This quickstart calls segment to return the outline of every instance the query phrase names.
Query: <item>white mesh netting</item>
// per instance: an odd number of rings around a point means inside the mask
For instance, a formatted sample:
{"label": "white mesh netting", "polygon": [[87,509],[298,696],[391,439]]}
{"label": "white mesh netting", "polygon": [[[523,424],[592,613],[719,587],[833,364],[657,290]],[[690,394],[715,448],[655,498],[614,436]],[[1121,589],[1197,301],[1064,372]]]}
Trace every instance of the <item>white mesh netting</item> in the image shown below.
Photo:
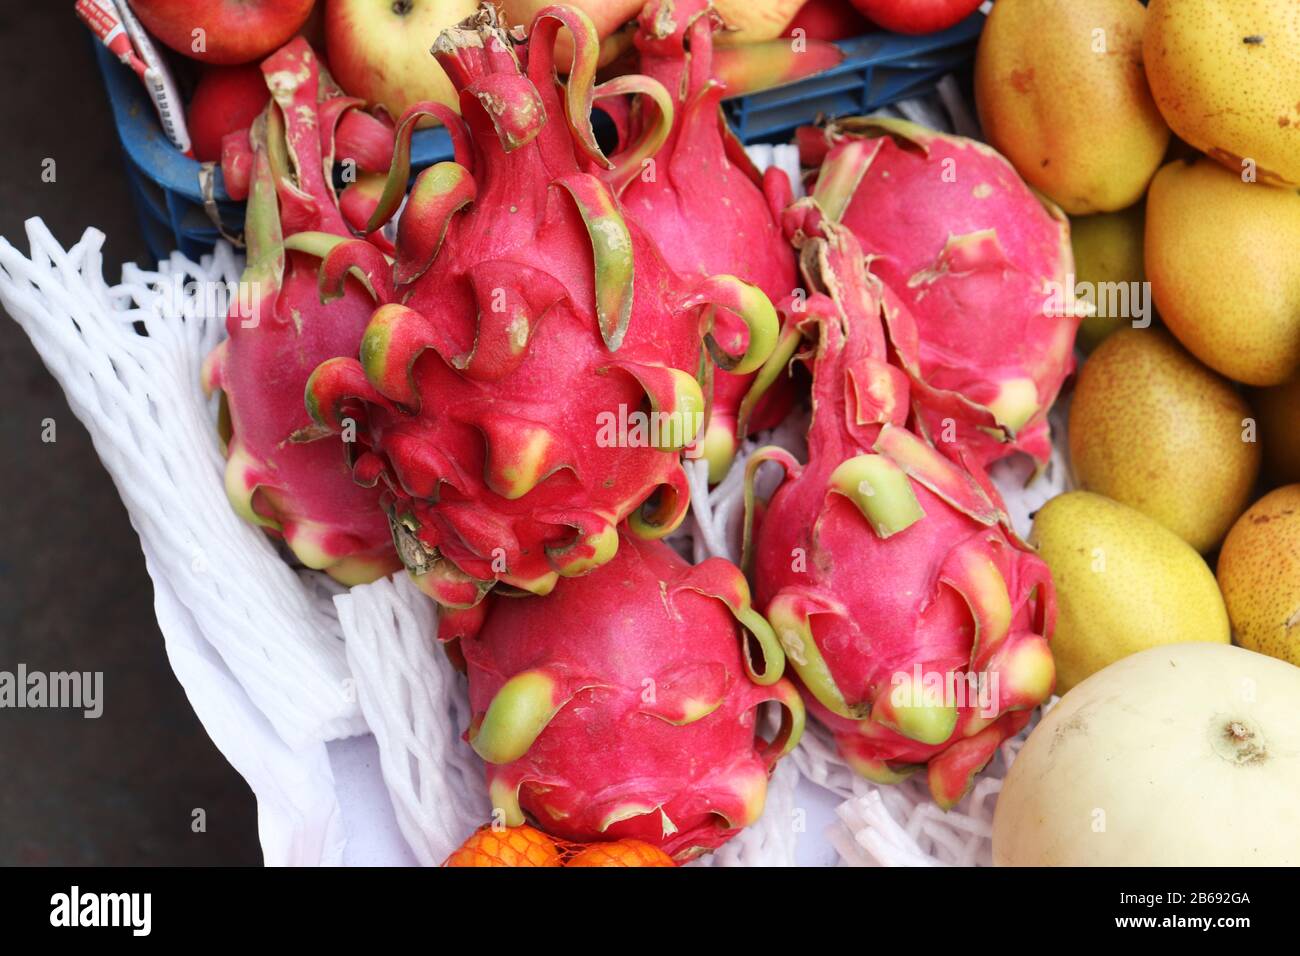
{"label": "white mesh netting", "polygon": [[437,627],[433,605],[403,574],[340,594],[335,602],[347,641],[348,655],[363,712],[379,746],[382,773],[393,802],[399,828],[419,862],[434,866],[447,857],[476,827],[489,819],[492,810],[483,785],[483,765],[461,737],[471,718],[464,682],[434,639]]}
{"label": "white mesh netting", "polygon": [[[223,463],[214,425],[215,405],[199,387],[200,364],[224,331],[224,309],[214,291],[237,281],[242,264],[225,244],[200,265],[176,255],[153,273],[128,264],[121,284],[110,288],[102,278],[102,232],[90,230],[66,252],[38,219],[27,222],[30,260],[0,238],[0,302],[28,334],[44,362],[63,388],[74,413],[85,424],[143,542],[148,544],[162,573],[252,699],[288,744],[296,745],[362,731],[359,708],[344,694],[348,672],[339,627],[329,604],[306,589],[263,534],[242,522],[228,506],[222,485]],[[294,674],[295,694],[284,694],[284,674]]]}
{"label": "white mesh netting", "polygon": [[[170,659],[208,732],[258,795],[261,839],[268,863],[340,863],[344,839],[333,773],[323,743],[369,730],[377,741],[380,767],[399,829],[418,863],[437,864],[490,814],[478,759],[460,737],[470,718],[463,680],[436,645],[433,606],[402,576],[346,590],[316,572],[292,570],[268,538],[236,518],[225,498],[213,403],[198,387],[200,364],[222,333],[226,301],[213,290],[229,290],[243,265],[226,244],[197,264],[175,253],[154,272],[126,265],[120,285],[110,287],[102,278],[102,233],[92,229],[66,251],[38,219],[28,222],[29,257],[0,237],[0,304],[24,329],[89,432],[141,538]],[[932,805],[920,781],[884,788],[859,779],[838,759],[824,734],[811,725],[801,745],[772,776],[764,817],[700,865],[792,865],[801,840],[830,841],[846,865],[987,864],[993,800],[1019,742],[1008,742],[963,804],[945,814]],[[675,543],[689,556],[739,558],[743,460],[757,446],[747,441],[727,479],[709,491],[702,462],[691,463],[692,518]],[[1064,488],[1066,470],[1058,456],[1027,489],[1024,463],[1006,465],[995,474],[1020,532],[1026,533],[1031,510]],[[828,832],[806,832],[797,789],[812,784],[842,798]],[[940,95],[954,122],[930,102],[903,111],[922,122],[970,129],[960,99],[947,87]],[[764,438],[802,455],[803,421],[791,420]],[[754,149],[756,161],[798,172],[792,147]],[[346,839],[365,839],[364,821]]]}

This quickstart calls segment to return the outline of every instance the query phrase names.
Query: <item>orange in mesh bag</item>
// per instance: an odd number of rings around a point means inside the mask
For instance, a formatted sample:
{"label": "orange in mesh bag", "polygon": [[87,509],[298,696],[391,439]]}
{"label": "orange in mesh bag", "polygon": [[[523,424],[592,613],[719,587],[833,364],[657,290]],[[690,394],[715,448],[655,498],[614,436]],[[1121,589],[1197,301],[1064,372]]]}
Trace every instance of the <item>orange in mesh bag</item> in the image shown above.
{"label": "orange in mesh bag", "polygon": [[664,851],[644,841],[628,839],[607,843],[585,844],[553,839],[535,828],[526,825],[506,828],[494,828],[489,825],[479,829],[443,862],[443,867],[671,867],[676,865]]}
{"label": "orange in mesh bag", "polygon": [[661,849],[644,841],[628,838],[613,842],[584,845],[578,844],[571,845],[578,851],[564,864],[570,867],[672,867],[677,865],[670,856]]}

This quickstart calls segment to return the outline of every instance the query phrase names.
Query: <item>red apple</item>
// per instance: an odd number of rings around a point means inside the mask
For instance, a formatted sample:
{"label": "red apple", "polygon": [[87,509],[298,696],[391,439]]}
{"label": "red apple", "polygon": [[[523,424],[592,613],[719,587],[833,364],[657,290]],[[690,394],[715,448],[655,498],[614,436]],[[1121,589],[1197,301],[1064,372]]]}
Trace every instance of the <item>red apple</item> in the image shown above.
{"label": "red apple", "polygon": [[927,34],[945,30],[969,16],[980,4],[981,0],[852,0],[855,7],[874,23],[888,30],[909,34]]}
{"label": "red apple", "polygon": [[334,77],[346,93],[383,106],[395,119],[409,106],[420,101],[437,101],[458,109],[458,95],[430,50],[439,33],[477,12],[478,0],[326,0],[325,27],[327,58]]}
{"label": "red apple", "polygon": [[216,161],[221,157],[222,139],[226,134],[249,127],[268,101],[270,93],[258,63],[235,66],[211,66],[206,68],[200,78],[186,112],[186,118],[195,158],[201,162]]}
{"label": "red apple", "polygon": [[314,0],[131,0],[130,5],[146,29],[155,37],[173,50],[203,62],[226,65],[242,64],[260,60],[287,42],[301,27],[311,11]]}
{"label": "red apple", "polygon": [[322,65],[328,69],[328,62],[322,51],[325,51],[325,33],[324,29],[325,7],[324,0],[314,3],[309,15],[297,33],[304,37],[320,58]]}
{"label": "red apple", "polygon": [[805,39],[813,40],[834,41],[859,36],[872,30],[871,24],[867,22],[848,0],[808,0],[796,15],[784,32],[784,36],[791,37],[796,29],[803,29]]}

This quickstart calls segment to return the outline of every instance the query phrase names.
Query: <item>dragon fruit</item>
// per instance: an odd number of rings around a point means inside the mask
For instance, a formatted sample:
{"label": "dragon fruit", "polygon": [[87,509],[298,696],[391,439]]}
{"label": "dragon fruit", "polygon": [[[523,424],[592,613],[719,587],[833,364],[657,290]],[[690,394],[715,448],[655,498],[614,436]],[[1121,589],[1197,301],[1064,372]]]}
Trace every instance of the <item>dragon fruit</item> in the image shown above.
{"label": "dragon fruit", "polygon": [[[321,286],[331,295],[344,275],[362,275],[379,301],[355,358],[331,359],[314,372],[306,394],[315,421],[336,432],[356,423],[353,472],[359,483],[381,487],[398,549],[419,587],[447,608],[473,607],[498,581],[517,592],[549,593],[560,576],[582,575],[611,558],[618,546],[617,525],[626,518],[640,536],[660,537],[680,524],[690,500],[680,456],[701,426],[704,404],[700,382],[710,360],[741,373],[759,367],[777,338],[777,314],[760,290],[731,276],[712,277],[689,288],[664,262],[653,242],[623,215],[612,190],[584,165],[612,166],[595,142],[589,118],[594,97],[639,92],[672,113],[663,87],[646,77],[624,76],[595,88],[597,41],[590,19],[576,10],[551,6],[537,14],[526,46],[499,26],[492,6],[438,37],[433,52],[459,91],[462,118],[439,104],[418,104],[401,117],[387,186],[365,231],[372,232],[395,211],[407,184],[411,127],[424,115],[437,115],[452,135],[457,161],[434,164],[416,179],[399,223],[393,263],[361,239],[338,246],[321,262]],[[741,317],[749,330],[743,354],[728,353],[712,334],[712,315],[719,308]],[[561,25],[575,37],[574,64],[566,85],[556,79],[553,48]],[[641,145],[652,152],[658,145],[652,132]]]}
{"label": "dragon fruit", "polygon": [[[486,762],[490,795],[508,826],[523,824],[525,810],[546,832],[573,841],[644,840],[681,859],[718,846],[762,814],[768,776],[777,760],[797,744],[805,713],[797,689],[781,676],[785,659],[769,624],[751,608],[748,585],[736,566],[716,557],[692,567],[664,543],[625,536],[613,559],[590,575],[567,582],[545,598],[491,598],[479,634],[459,641],[467,665],[472,718],[467,739]],[[770,742],[757,735],[757,706],[771,700],[784,706],[782,724]]]}
{"label": "dragon fruit", "polygon": [[[876,782],[893,782],[926,765],[931,796],[945,809],[955,804],[1004,739],[1020,731],[1054,684],[1054,667],[1047,639],[1054,624],[1054,593],[1047,566],[1014,536],[997,495],[908,428],[909,381],[887,358],[892,353],[881,318],[887,308],[880,281],[870,273],[853,232],[827,218],[812,200],[802,200],[788,211],[810,295],[803,311],[786,316],[819,338],[812,360],[813,406],[807,465],[800,466],[788,452],[771,446],[753,453],[746,467],[746,563],[753,566],[757,603],[773,626],[804,689],[809,707],[832,731],[841,754],[859,773]],[[754,472],[766,460],[780,463],[787,474],[754,527]],[[908,321],[901,307],[891,316],[895,327]]]}
{"label": "dragon fruit", "polygon": [[251,193],[247,216],[248,257],[239,299],[227,315],[228,336],[209,357],[204,368],[204,388],[222,390],[229,424],[225,486],[235,511],[247,520],[282,536],[296,557],[309,567],[322,569],[346,584],[372,580],[400,567],[376,490],[355,485],[341,441],[300,441],[312,425],[300,398],[313,369],[326,358],[355,353],[371,312],[370,297],[356,278],[345,281],[340,299],[323,306],[318,298],[316,274],[317,255],[351,235],[337,212],[330,179],[334,130],[341,117],[361,104],[338,91],[304,40],[294,40],[262,65],[274,101],[254,125],[251,138]]}
{"label": "dragon fruit", "polygon": [[[719,105],[726,89],[714,76],[713,34],[722,24],[707,0],[651,0],[642,9],[634,39],[642,72],[660,82],[675,98],[672,126],[659,150],[639,164],[623,163],[607,176],[619,194],[627,214],[655,240],[671,267],[682,276],[699,278],[730,272],[758,286],[775,303],[791,293],[796,283],[794,256],[779,227],[778,215],[793,198],[786,174],[774,168],[760,175],[729,128]],[[737,446],[740,408],[753,376],[719,372],[714,379],[710,413],[702,447],[712,481],[719,481],[729,468]],[[791,392],[787,380],[770,389],[750,424],[756,429],[774,426],[789,411]],[[629,117],[622,138],[640,142],[646,126],[663,122],[662,111],[640,110]]]}
{"label": "dragon fruit", "polygon": [[909,366],[914,399],[923,410],[918,424],[938,447],[975,469],[1019,450],[1044,463],[1051,451],[1047,412],[1073,366],[1073,340],[1086,308],[1074,300],[1068,221],[1057,207],[1032,192],[1003,157],[979,141],[941,134],[899,119],[840,119],[822,133],[805,129],[799,139],[805,165],[820,165],[814,194],[824,211],[852,229],[871,258],[871,269],[913,313],[919,335],[919,363]]}

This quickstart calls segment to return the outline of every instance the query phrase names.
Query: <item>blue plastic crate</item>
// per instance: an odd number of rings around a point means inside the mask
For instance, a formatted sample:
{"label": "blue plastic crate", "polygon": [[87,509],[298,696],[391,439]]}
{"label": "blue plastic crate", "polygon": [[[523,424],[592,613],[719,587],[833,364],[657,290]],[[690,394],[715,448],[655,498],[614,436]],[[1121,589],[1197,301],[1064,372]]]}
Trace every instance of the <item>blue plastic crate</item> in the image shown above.
{"label": "blue plastic crate", "polygon": [[[940,77],[962,68],[970,60],[985,17],[977,13],[945,32],[919,37],[877,33],[837,43],[847,54],[839,66],[792,84],[727,101],[724,106],[741,142],[788,142],[796,128],[822,117],[866,114],[904,98],[931,92]],[[149,250],[155,259],[165,258],[174,248],[193,258],[210,251],[221,233],[204,207],[197,161],[183,155],[165,138],[145,90],[130,70],[118,62],[100,43],[93,44],[123,149],[130,190]],[[443,128],[416,131],[412,143],[413,172],[452,156],[451,140]],[[216,213],[226,234],[240,235],[243,225],[244,205],[228,199],[218,168],[215,189]]]}
{"label": "blue plastic crate", "polygon": [[845,60],[838,66],[795,83],[727,101],[723,106],[737,135],[743,143],[790,142],[796,128],[819,119],[868,114],[896,102],[933,91],[939,79],[962,68],[971,60],[985,17],[978,12],[948,30],[921,37],[881,32],[836,43],[845,53]]}

